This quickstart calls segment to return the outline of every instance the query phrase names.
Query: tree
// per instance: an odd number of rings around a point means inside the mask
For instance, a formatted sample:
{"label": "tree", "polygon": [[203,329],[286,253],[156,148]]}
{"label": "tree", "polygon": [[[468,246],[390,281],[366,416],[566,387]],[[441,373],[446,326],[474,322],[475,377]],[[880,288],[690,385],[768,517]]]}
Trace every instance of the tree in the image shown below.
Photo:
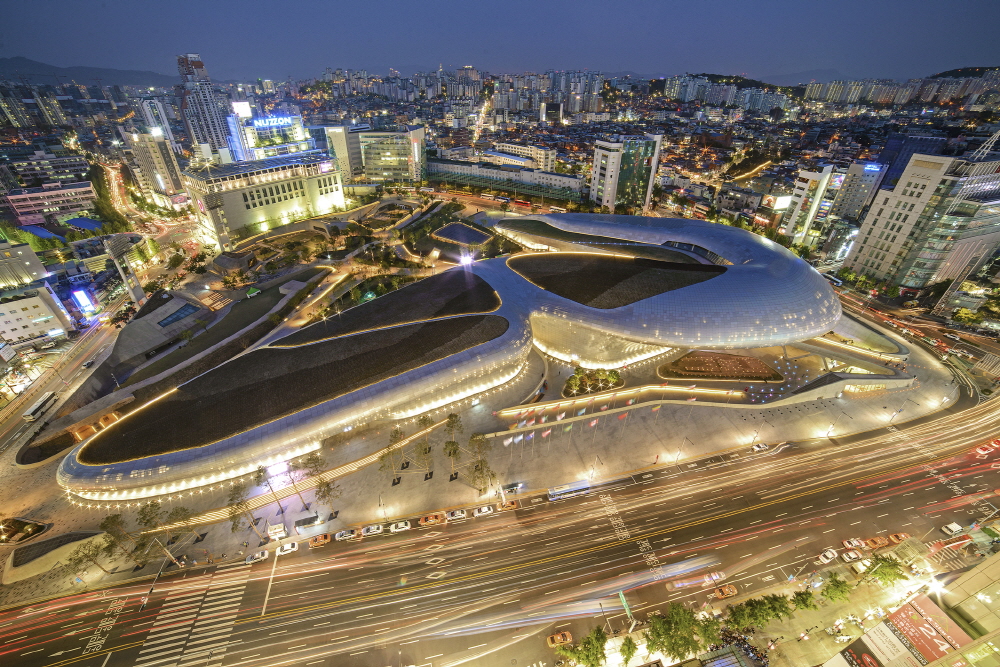
{"label": "tree", "polygon": [[850,585],[836,573],[832,573],[821,591],[821,595],[832,602],[841,601],[848,601],[850,593],[852,589]]}
{"label": "tree", "polygon": [[867,579],[873,579],[879,583],[881,587],[888,587],[899,581],[904,581],[910,578],[904,573],[903,566],[896,558],[890,555],[879,554],[872,556],[870,560],[871,564],[867,572]]}
{"label": "tree", "polygon": [[229,494],[227,504],[228,517],[231,523],[231,532],[236,533],[244,527],[244,522],[249,516],[249,525],[262,541],[264,536],[256,529],[256,520],[250,511],[247,503],[248,495],[248,489],[244,483],[240,482],[232,486]]}
{"label": "tree", "polygon": [[341,488],[333,481],[321,480],[315,484],[315,497],[317,502],[330,506],[332,510],[331,502],[341,496]]}
{"label": "tree", "polygon": [[813,593],[807,589],[803,591],[796,591],[792,596],[792,602],[797,610],[805,609],[816,610],[818,609]]}
{"label": "tree", "polygon": [[624,667],[626,667],[637,651],[638,647],[630,635],[626,635],[619,649],[619,653],[622,658]]}
{"label": "tree", "polygon": [[602,627],[597,626],[582,639],[579,645],[565,645],[555,647],[555,652],[560,655],[569,658],[586,667],[600,667],[606,660],[605,646],[607,642],[607,635]]}
{"label": "tree", "polygon": [[[166,523],[171,524],[181,523],[188,524],[192,520],[194,516],[191,510],[183,506],[176,506],[171,509],[167,515],[165,521]],[[194,525],[188,525],[188,530],[197,537],[200,537],[196,530]]]}
{"label": "tree", "polygon": [[772,619],[780,620],[786,618],[790,618],[793,612],[791,607],[789,598],[784,595],[774,594],[764,595],[762,599],[767,604],[769,613]]}
{"label": "tree", "polygon": [[454,413],[451,413],[447,416],[444,428],[448,434],[450,440],[455,440],[455,434],[463,432],[464,428],[460,416]]}
{"label": "tree", "polygon": [[270,482],[271,476],[266,467],[259,464],[251,475],[251,480],[255,486],[260,487],[266,485],[272,494],[274,500],[278,506],[279,513],[283,513],[283,509],[277,496]]}
{"label": "tree", "polygon": [[448,457],[451,461],[451,470],[454,474],[455,464],[461,457],[461,448],[458,442],[452,440],[444,442],[443,451],[446,457]]}
{"label": "tree", "polygon": [[694,611],[677,602],[671,602],[663,614],[650,614],[649,619],[650,628],[643,633],[650,651],[659,651],[679,661],[702,650],[703,644],[700,633],[701,626]]}
{"label": "tree", "polygon": [[170,256],[167,262],[167,269],[172,270],[177,269],[182,263],[183,265],[185,259],[183,254],[178,253]]}
{"label": "tree", "polygon": [[105,574],[112,574],[98,560],[102,553],[102,548],[95,542],[89,540],[84,543],[77,546],[67,557],[67,566],[75,571],[79,571],[90,565],[95,565],[101,569]]}
{"label": "tree", "polygon": [[162,520],[166,514],[159,502],[155,500],[151,500],[142,505],[139,509],[137,516],[138,522],[146,529],[152,531],[162,526]]}
{"label": "tree", "polygon": [[951,317],[956,322],[963,324],[977,324],[983,321],[983,316],[967,308],[958,308]]}

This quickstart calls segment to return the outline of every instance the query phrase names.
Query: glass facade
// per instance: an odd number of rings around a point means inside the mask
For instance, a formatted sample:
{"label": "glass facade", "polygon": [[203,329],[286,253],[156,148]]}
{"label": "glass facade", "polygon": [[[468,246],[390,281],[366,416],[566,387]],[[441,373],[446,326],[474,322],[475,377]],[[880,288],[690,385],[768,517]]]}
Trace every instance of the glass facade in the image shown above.
{"label": "glass facade", "polygon": [[616,200],[614,205],[642,209],[645,205],[646,197],[652,175],[657,166],[653,162],[656,152],[657,142],[643,139],[628,139],[623,142]]}

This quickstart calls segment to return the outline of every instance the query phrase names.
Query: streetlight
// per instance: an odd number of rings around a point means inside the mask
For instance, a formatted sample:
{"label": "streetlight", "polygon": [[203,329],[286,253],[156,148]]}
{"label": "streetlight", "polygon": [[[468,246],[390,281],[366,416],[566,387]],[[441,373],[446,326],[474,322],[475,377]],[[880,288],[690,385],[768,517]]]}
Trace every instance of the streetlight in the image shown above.
{"label": "streetlight", "polygon": [[841,409],[840,413],[835,420],[831,425],[827,432],[826,436],[829,437],[834,429],[840,418],[846,415],[853,420],[853,417],[849,415]]}
{"label": "streetlight", "polygon": [[889,421],[891,423],[895,416],[899,414],[903,409],[906,402],[913,402],[915,405],[920,406],[920,404],[916,402],[911,399],[907,398],[903,402],[897,410],[893,414]]}

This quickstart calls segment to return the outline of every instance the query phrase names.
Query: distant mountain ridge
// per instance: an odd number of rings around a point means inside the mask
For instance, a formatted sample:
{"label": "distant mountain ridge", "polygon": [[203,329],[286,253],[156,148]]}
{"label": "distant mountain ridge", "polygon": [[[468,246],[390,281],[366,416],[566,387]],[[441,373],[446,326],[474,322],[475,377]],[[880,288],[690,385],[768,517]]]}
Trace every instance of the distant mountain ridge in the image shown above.
{"label": "distant mountain ridge", "polygon": [[1000,67],[964,67],[946,71],[931,75],[929,78],[977,78],[981,77],[988,71],[1000,69]]}
{"label": "distant mountain ridge", "polygon": [[181,82],[179,75],[172,76],[150,71],[79,66],[67,67],[59,67],[21,57],[0,58],[0,80],[8,80],[19,83],[24,79],[33,84],[54,84],[58,82],[69,83],[74,81],[81,85],[95,85],[100,78],[102,85],[141,86],[170,87]]}

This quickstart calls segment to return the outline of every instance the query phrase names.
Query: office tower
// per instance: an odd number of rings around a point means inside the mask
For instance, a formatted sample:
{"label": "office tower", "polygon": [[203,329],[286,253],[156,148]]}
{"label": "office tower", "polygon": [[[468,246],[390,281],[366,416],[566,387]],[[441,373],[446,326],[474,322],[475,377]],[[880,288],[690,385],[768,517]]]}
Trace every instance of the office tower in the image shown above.
{"label": "office tower", "polygon": [[796,179],[788,211],[785,218],[788,222],[785,229],[786,235],[793,236],[793,243],[812,245],[822,233],[822,223],[826,220],[832,207],[833,201],[845,175],[834,173],[832,165],[823,165],[818,171],[800,170]]}
{"label": "office tower", "polygon": [[423,180],[426,175],[425,129],[421,126],[404,126],[404,129],[392,131],[363,131],[358,133],[365,178],[370,181],[401,182],[417,182]]}
{"label": "office tower", "polygon": [[192,147],[207,143],[213,152],[228,150],[227,136],[228,130],[226,121],[227,103],[214,89],[204,64],[198,54],[190,53],[178,56],[178,70],[183,80],[180,91],[181,103],[181,110]]}
{"label": "office tower", "polygon": [[849,167],[833,204],[830,215],[851,220],[858,220],[865,207],[872,202],[886,171],[886,165],[873,162],[854,162]]}
{"label": "office tower", "polygon": [[[312,150],[316,149],[316,141],[303,125],[301,116],[278,116],[248,117],[242,110],[238,113],[230,115],[227,119],[230,134],[229,144],[233,160],[237,161],[258,160],[276,156]],[[246,102],[241,103],[247,110],[249,106]]]}
{"label": "office tower", "polygon": [[948,139],[942,135],[935,136],[925,131],[913,134],[891,133],[877,159],[880,164],[887,165],[887,169],[880,185],[881,189],[892,189],[898,182],[912,155],[916,153],[927,155],[937,155],[941,153],[946,145]]}
{"label": "office tower", "polygon": [[654,182],[657,172],[662,135],[647,135],[640,136],[613,135],[607,140],[599,140],[595,142],[591,179],[590,199],[611,212],[628,209],[645,209],[649,206]]}
{"label": "office tower", "polygon": [[963,158],[915,153],[911,156],[897,183],[891,190],[879,190],[864,219],[845,266],[860,274],[901,286],[918,288],[964,275],[971,260],[974,264],[973,269],[985,262],[1000,242],[1000,161],[984,151]]}
{"label": "office tower", "polygon": [[[130,148],[138,166],[138,177],[144,194],[152,196],[157,201],[156,195],[168,198],[184,191],[180,175],[180,169],[173,151],[161,127],[151,127],[144,131],[136,131],[125,134]],[[157,203],[162,206],[166,206],[170,203],[160,198]]]}
{"label": "office tower", "polygon": [[222,250],[232,250],[239,241],[253,235],[303,219],[344,210],[346,203],[341,179],[330,157],[317,151],[311,151],[252,161],[238,162],[220,166],[207,165],[197,169],[189,168],[181,174],[185,188],[192,201],[197,221],[196,233],[202,243],[216,246]]}

